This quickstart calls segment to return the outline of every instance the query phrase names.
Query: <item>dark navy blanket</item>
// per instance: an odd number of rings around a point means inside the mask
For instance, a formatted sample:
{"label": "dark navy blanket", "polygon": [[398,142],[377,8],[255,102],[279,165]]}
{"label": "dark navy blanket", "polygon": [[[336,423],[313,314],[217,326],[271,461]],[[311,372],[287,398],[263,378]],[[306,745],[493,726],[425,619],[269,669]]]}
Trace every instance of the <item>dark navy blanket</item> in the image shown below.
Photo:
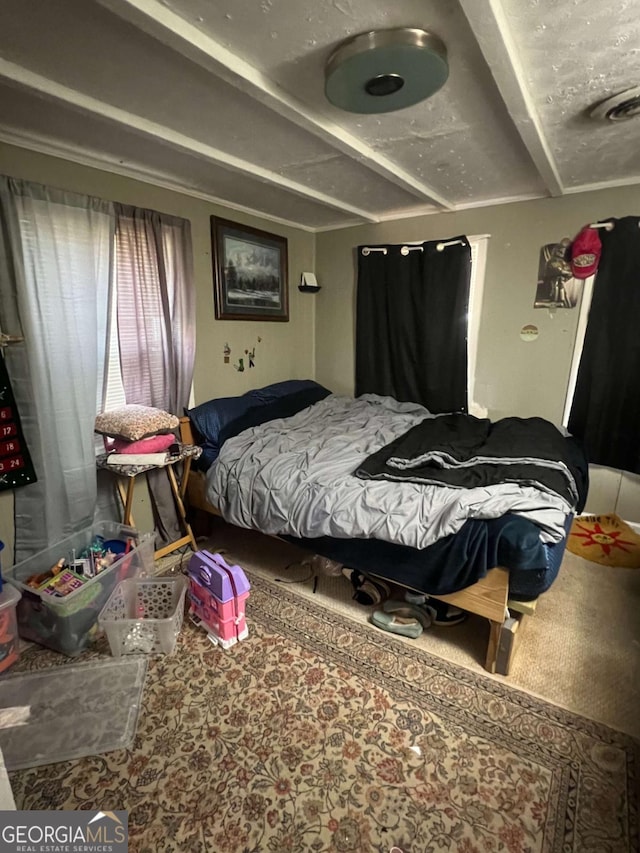
{"label": "dark navy blanket", "polygon": [[[308,539],[281,537],[293,543],[360,571],[382,577],[405,586],[433,595],[453,593],[468,586],[484,577],[491,568],[498,566],[510,569],[510,594],[516,597],[534,597],[547,589],[554,577],[549,578],[549,547],[541,544],[538,527],[526,519],[513,515],[507,515],[493,520],[468,520],[458,533],[444,538],[423,550],[372,539],[334,539],[327,537]],[[551,547],[562,552],[565,544],[564,540]]]}

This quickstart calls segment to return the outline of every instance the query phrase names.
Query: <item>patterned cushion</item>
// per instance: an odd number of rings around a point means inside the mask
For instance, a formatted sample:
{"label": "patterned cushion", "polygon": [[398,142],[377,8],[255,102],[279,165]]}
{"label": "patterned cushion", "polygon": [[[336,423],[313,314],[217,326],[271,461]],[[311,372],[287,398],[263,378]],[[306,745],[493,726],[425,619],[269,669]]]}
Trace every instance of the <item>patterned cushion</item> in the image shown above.
{"label": "patterned cushion", "polygon": [[156,408],[139,405],[126,405],[97,415],[95,422],[95,431],[101,434],[131,441],[137,441],[143,438],[161,433],[168,433],[176,429],[179,425],[178,417]]}

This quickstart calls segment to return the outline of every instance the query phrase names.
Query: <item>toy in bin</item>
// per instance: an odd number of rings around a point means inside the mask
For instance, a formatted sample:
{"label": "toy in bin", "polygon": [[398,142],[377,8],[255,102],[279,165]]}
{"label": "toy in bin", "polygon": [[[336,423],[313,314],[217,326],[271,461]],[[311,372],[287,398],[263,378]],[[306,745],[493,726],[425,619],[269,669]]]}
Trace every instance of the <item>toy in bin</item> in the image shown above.
{"label": "toy in bin", "polygon": [[52,567],[44,572],[31,575],[25,581],[26,586],[50,596],[63,597],[73,592],[111,566],[120,556],[129,552],[132,542],[131,537],[125,541],[114,539],[105,541],[104,537],[96,535],[88,547],[82,550],[77,559],[75,548],[68,557],[60,557]]}
{"label": "toy in bin", "polygon": [[190,606],[189,611],[194,622],[206,630],[211,641],[227,649],[248,636],[245,613],[245,602],[249,595],[250,585],[241,567],[228,565],[220,554],[213,554],[207,551],[198,551],[191,558],[188,565]]}

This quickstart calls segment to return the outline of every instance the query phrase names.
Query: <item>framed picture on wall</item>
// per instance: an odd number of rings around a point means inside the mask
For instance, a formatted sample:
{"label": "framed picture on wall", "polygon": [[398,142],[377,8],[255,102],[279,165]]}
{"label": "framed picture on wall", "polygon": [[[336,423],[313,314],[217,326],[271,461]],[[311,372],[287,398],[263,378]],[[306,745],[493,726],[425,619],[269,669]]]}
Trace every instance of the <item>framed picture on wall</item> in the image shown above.
{"label": "framed picture on wall", "polygon": [[245,320],[288,321],[288,266],[286,238],[216,217],[211,216],[211,227],[215,313],[216,319]]}
{"label": "framed picture on wall", "polygon": [[571,244],[571,238],[565,237],[559,242],[542,246],[540,250],[538,276],[534,308],[576,308],[582,289],[582,281],[574,279],[568,255]]}

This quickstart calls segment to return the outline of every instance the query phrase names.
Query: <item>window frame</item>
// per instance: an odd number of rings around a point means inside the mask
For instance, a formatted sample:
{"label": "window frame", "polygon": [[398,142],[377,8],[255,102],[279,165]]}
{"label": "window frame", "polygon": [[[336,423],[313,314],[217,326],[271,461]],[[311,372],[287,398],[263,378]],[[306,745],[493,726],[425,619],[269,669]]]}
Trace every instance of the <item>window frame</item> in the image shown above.
{"label": "window frame", "polygon": [[489,234],[467,236],[471,251],[471,274],[469,290],[469,301],[467,315],[467,393],[468,407],[475,402],[475,386],[478,349],[486,272],[486,264]]}
{"label": "window frame", "polygon": [[595,274],[584,280],[581,296],[575,339],[568,380],[562,420],[562,426],[567,429],[574,397],[578,373],[592,300]]}

